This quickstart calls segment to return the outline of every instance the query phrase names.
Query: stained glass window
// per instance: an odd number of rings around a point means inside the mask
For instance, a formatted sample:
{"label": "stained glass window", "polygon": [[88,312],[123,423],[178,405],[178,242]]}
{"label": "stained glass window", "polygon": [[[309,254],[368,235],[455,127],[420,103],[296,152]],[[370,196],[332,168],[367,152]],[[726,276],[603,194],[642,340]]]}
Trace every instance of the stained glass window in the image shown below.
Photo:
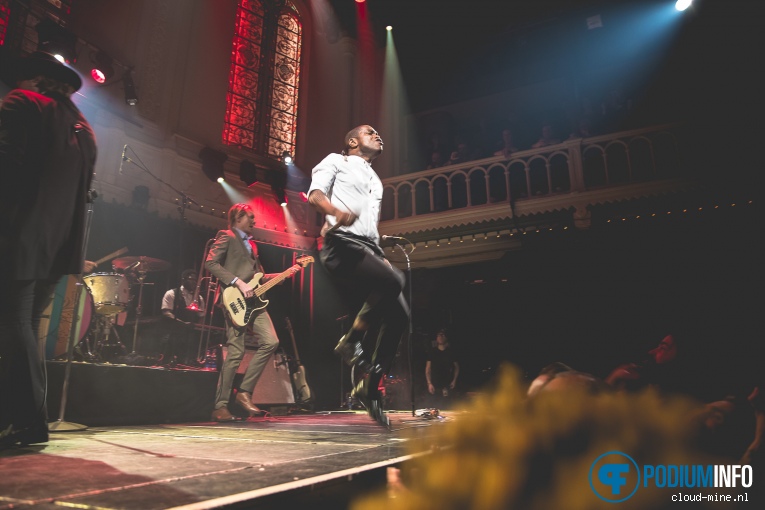
{"label": "stained glass window", "polygon": [[3,45],[5,41],[5,37],[7,33],[9,23],[10,11],[10,0],[0,0],[0,45]]}
{"label": "stained glass window", "polygon": [[278,159],[285,150],[294,155],[296,140],[297,114],[302,28],[296,11],[290,3],[277,0],[239,0],[233,42],[226,115],[224,123],[223,143],[240,147]]}
{"label": "stained glass window", "polygon": [[273,157],[279,157],[285,150],[294,155],[296,132],[301,40],[301,27],[299,21],[293,13],[284,13],[279,16],[275,47],[276,51],[273,70],[273,85],[271,95],[271,109],[269,131],[268,154]]}

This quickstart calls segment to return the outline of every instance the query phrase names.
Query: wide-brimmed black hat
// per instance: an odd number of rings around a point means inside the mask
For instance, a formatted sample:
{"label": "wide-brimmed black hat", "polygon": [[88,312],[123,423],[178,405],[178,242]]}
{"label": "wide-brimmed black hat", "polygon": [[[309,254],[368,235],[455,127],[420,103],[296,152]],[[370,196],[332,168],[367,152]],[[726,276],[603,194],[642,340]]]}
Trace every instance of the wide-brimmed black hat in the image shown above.
{"label": "wide-brimmed black hat", "polygon": [[19,57],[10,57],[4,54],[0,60],[0,79],[10,87],[15,89],[19,80],[33,78],[39,75],[45,76],[70,85],[77,91],[82,85],[82,79],[77,71],[70,66],[59,61],[51,54],[40,51],[36,51],[27,56]]}

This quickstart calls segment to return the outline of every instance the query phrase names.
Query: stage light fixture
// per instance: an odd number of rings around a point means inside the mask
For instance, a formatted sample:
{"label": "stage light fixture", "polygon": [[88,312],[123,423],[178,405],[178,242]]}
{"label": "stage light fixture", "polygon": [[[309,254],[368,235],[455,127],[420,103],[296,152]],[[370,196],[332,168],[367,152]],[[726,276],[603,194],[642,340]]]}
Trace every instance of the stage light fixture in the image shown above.
{"label": "stage light fixture", "polygon": [[126,103],[131,106],[135,106],[138,102],[138,97],[136,91],[135,85],[132,76],[132,69],[127,69],[123,76],[123,83]]}
{"label": "stage light fixture", "polygon": [[240,169],[239,174],[240,180],[250,187],[258,182],[257,169],[254,164],[247,160],[243,160],[240,164]]}
{"label": "stage light fixture", "polygon": [[293,163],[293,159],[289,151],[285,150],[282,154],[282,160],[284,164],[289,165]]}
{"label": "stage light fixture", "polygon": [[679,11],[683,11],[690,7],[692,3],[692,0],[677,0],[675,4],[675,8]]}
{"label": "stage light fixture", "polygon": [[229,158],[226,154],[208,147],[205,147],[200,150],[199,157],[202,162],[202,171],[210,181],[221,183],[224,179],[224,173],[223,164]]}
{"label": "stage light fixture", "polygon": [[97,83],[102,84],[111,79],[115,74],[112,57],[99,50],[96,54],[91,56],[91,60],[94,65],[91,71],[91,76]]}
{"label": "stage light fixture", "polygon": [[68,64],[74,64],[76,61],[76,45],[77,39],[75,35],[49,18],[45,18],[35,25],[35,29],[38,35],[38,42],[37,49],[54,55],[58,60]]}
{"label": "stage light fixture", "polygon": [[393,27],[391,25],[387,25],[389,26],[386,26],[386,30],[390,32],[390,30],[391,32]]}
{"label": "stage light fixture", "polygon": [[276,188],[278,189],[273,189],[274,199],[275,197],[276,202],[280,204],[281,207],[287,207],[288,200],[287,199],[286,194],[284,189],[282,189]]}

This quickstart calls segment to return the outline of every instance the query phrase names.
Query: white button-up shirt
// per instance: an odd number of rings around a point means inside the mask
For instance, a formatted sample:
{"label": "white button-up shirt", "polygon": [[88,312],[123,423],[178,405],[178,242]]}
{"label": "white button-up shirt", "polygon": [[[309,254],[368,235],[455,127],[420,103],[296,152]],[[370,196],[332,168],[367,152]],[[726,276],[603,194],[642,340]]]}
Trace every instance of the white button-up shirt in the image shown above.
{"label": "white button-up shirt", "polygon": [[[337,230],[354,234],[365,237],[377,243],[379,239],[378,225],[380,214],[383,192],[383,185],[370,163],[358,156],[352,155],[345,157],[341,154],[331,153],[312,169],[312,180],[308,194],[317,189],[323,192],[334,206],[343,211],[349,211],[357,216],[357,220],[350,226],[339,226]],[[331,215],[326,215],[326,227],[331,228],[336,225],[336,218]]]}
{"label": "white button-up shirt", "polygon": [[[172,288],[164,294],[161,307],[162,310],[168,310],[172,311],[174,308],[174,293]],[[180,290],[186,306],[192,305],[190,304],[194,302],[193,292],[185,288],[185,286],[181,286]],[[198,296],[198,302],[200,309],[204,309],[204,301],[202,296]]]}

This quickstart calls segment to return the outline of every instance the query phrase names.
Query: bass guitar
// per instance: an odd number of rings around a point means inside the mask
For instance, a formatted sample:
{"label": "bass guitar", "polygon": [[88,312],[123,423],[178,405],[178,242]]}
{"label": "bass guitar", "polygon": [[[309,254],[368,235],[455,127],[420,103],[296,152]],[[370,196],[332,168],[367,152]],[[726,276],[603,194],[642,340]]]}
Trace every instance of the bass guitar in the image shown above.
{"label": "bass guitar", "polygon": [[290,334],[295,358],[292,376],[293,383],[295,394],[296,402],[302,404],[312,403],[312,398],[311,391],[307,383],[305,370],[300,361],[296,343],[293,329],[289,317],[285,317],[286,326]]}
{"label": "bass guitar", "polygon": [[313,256],[301,256],[296,259],[296,264],[263,284],[259,284],[264,273],[258,273],[246,284],[255,292],[251,298],[245,298],[237,286],[231,285],[223,290],[221,301],[233,324],[239,327],[244,327],[249,323],[255,312],[265,308],[270,301],[260,298],[263,294],[282,281],[291,276],[314,261]]}

